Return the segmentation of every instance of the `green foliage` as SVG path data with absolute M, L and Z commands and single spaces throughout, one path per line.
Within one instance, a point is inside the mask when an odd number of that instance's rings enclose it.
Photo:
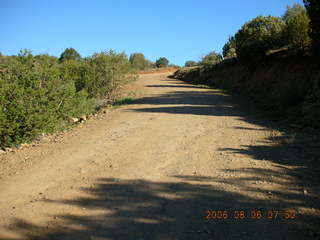
M 59 60 L 62 62 L 69 60 L 80 60 L 81 58 L 80 54 L 73 48 L 66 48 L 65 50 L 60 56 Z
M 168 67 L 173 68 L 180 68 L 180 66 L 178 65 L 173 64 L 169 64 Z
M 190 60 L 185 62 L 185 67 L 193 67 L 198 65 L 199 64 L 195 61 Z
M 64 128 L 71 117 L 77 117 L 94 111 L 96 99 L 104 97 L 111 98 L 113 93 L 118 87 L 120 83 L 133 78 L 132 69 L 127 57 L 124 53 L 118 54 L 113 51 L 99 53 L 83 61 L 72 60 L 59 62 L 57 58 L 47 55 L 41 55 L 33 56 L 30 51 L 22 50 L 18 56 L 4 57 L 0 57 L 0 148 L 8 147 L 26 141 L 30 140 L 42 133 L 49 133 Z
M 98 53 L 94 54 L 91 58 L 87 60 L 91 74 L 90 80 L 87 84 L 86 89 L 90 97 L 101 97 L 108 95 L 110 98 L 114 91 L 118 89 L 120 83 L 134 78 L 132 67 L 125 53 L 117 54 L 114 50 L 109 50 L 111 51 Z
M 227 42 L 223 47 L 223 56 L 225 59 L 228 58 L 232 58 L 237 56 L 236 53 L 236 43 L 235 38 L 233 35 L 231 38 L 230 36 Z
M 236 52 L 237 56 L 242 60 L 257 60 L 255 59 L 263 58 L 268 50 L 276 49 L 280 47 L 284 44 L 283 35 L 283 30 L 285 26 L 284 21 L 280 18 L 271 16 L 265 17 L 263 16 L 259 16 L 244 24 L 240 30 L 235 34 Z
M 309 36 L 310 27 L 309 24 L 310 20 L 304 7 L 298 4 L 296 4 L 292 7 L 288 6 L 285 14 L 283 18 L 285 21 L 286 25 L 284 31 L 285 38 L 288 45 L 292 47 L 297 47 L 302 48 L 311 44 L 311 39 Z
M 167 67 L 169 63 L 168 59 L 164 57 L 161 57 L 155 61 L 157 62 L 155 63 L 156 67 L 160 68 L 165 67 Z
M 150 63 L 145 57 L 142 53 L 133 53 L 132 55 L 131 53 L 129 60 L 133 67 L 138 70 L 145 70 L 152 67 Z
M 201 65 L 204 67 L 209 67 L 214 65 L 222 61 L 223 58 L 222 58 L 221 54 L 219 54 L 214 51 L 213 51 L 211 52 L 210 52 L 205 56 L 201 59 L 200 64 Z
M 310 20 L 310 28 L 311 28 L 309 33 L 312 40 L 312 45 L 314 53 L 316 56 L 320 56 L 320 1 L 318 0 L 304 0 L 304 3 L 308 13 Z

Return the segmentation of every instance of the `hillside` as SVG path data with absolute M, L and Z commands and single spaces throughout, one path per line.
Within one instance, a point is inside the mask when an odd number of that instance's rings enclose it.
M 320 68 L 319 64 L 315 58 L 302 53 L 298 53 L 294 51 L 282 51 L 266 56 L 262 61 L 250 62 L 240 62 L 235 58 L 225 60 L 208 68 L 187 68 L 176 71 L 173 77 L 188 82 L 198 84 L 204 84 L 221 88 L 242 94 L 250 98 L 265 109 L 273 113 L 273 117 L 288 119 L 303 126 L 307 126 L 316 128 L 320 127 L 320 90 Z

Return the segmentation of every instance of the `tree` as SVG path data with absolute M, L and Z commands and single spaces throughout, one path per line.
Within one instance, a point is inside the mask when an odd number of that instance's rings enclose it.
M 185 67 L 193 67 L 198 65 L 197 62 L 190 60 L 185 62 Z
M 164 57 L 160 57 L 157 61 L 156 59 L 156 63 L 155 63 L 158 68 L 167 67 L 169 63 L 168 59 Z
M 222 61 L 222 55 L 214 51 L 209 52 L 206 56 L 204 56 L 200 62 L 200 66 L 201 65 L 205 67 L 208 67 L 218 63 Z
M 283 38 L 283 30 L 285 25 L 284 21 L 280 18 L 271 16 L 263 17 L 265 16 L 259 16 L 244 24 L 241 29 L 237 32 L 235 36 L 236 48 L 236 53 L 239 58 L 243 60 L 249 60 L 258 59 L 264 57 L 268 50 L 276 49 L 281 47 L 284 45 Z
M 129 60 L 132 65 L 135 69 L 142 70 L 144 70 L 150 67 L 150 63 L 145 57 L 142 53 L 133 53 L 132 55 L 131 53 Z
M 315 55 L 320 56 L 320 1 L 318 0 L 304 0 L 304 3 L 308 13 L 310 20 L 310 31 L 309 33 L 312 40 L 312 47 L 314 51 Z
M 80 54 L 73 48 L 66 48 L 64 52 L 60 55 L 60 59 L 59 57 L 60 62 L 63 62 L 69 60 L 80 60 L 81 58 Z
M 310 25 L 309 26 L 310 21 L 305 8 L 299 4 L 294 4 L 293 7 L 288 6 L 283 18 L 285 21 L 286 25 L 284 31 L 285 38 L 289 46 L 302 48 L 311 44 L 311 38 L 309 37 Z
M 226 58 L 231 58 L 236 57 L 236 43 L 235 38 L 236 37 L 232 36 L 230 37 L 229 37 L 228 41 L 223 47 L 223 57 Z

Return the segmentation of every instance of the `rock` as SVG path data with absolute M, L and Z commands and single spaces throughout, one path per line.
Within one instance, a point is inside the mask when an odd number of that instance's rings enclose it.
M 11 148 L 5 148 L 5 151 L 8 152 L 13 152 L 13 149 Z
M 86 121 L 87 119 L 86 115 L 84 115 L 80 117 L 80 121 Z
M 0 149 L 0 155 L 3 154 L 7 153 L 6 152 L 6 151 Z
M 73 123 L 76 123 L 80 120 L 77 118 L 72 118 L 69 120 Z
M 25 143 L 24 143 L 20 145 L 21 147 L 26 148 L 24 147 L 29 147 L 29 144 Z

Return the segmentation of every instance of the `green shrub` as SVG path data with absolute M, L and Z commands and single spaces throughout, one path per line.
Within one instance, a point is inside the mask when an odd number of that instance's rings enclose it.
M 308 13 L 310 20 L 310 29 L 309 33 L 312 40 L 312 44 L 313 50 L 315 55 L 319 57 L 320 55 L 320 1 L 318 0 L 304 0 L 304 3 Z
M 210 52 L 205 56 L 204 56 L 200 62 L 200 65 L 206 68 L 210 67 L 216 64 L 217 64 L 222 61 L 223 58 L 222 58 L 221 54 L 219 54 L 214 51 L 211 52 Z
M 94 111 L 95 107 L 96 99 L 106 97 L 111 98 L 113 93 L 121 83 L 134 78 L 135 76 L 132 71 L 131 65 L 124 53 L 118 54 L 113 51 L 99 53 L 85 60 L 71 60 L 59 62 L 57 58 L 46 55 L 41 55 L 33 56 L 29 51 L 24 50 L 17 56 L 8 57 L 4 56 L 0 58 L 0 148 L 11 146 L 30 140 L 42 133 L 47 133 L 62 129 L 67 125 L 70 118 L 80 116 Z
M 60 56 L 59 60 L 62 62 L 69 60 L 80 60 L 81 58 L 80 54 L 73 48 L 66 48 L 65 50 Z
M 106 52 L 97 53 L 87 60 L 90 67 L 91 74 L 91 80 L 87 83 L 86 89 L 90 97 L 102 97 L 106 96 L 110 97 L 116 89 L 117 90 L 121 82 L 124 82 L 128 80 L 134 79 L 135 77 L 132 67 L 125 53 L 117 54 L 115 51 L 111 50 Z
M 229 37 L 228 41 L 223 47 L 223 56 L 225 59 L 228 58 L 232 58 L 237 56 L 236 53 L 236 44 L 235 37 L 231 36 L 233 37 Z
M 138 70 L 145 70 L 152 67 L 150 61 L 148 61 L 142 53 L 133 53 L 132 55 L 131 53 L 129 60 L 133 67 Z
M 158 68 L 167 67 L 169 63 L 168 59 L 164 57 L 161 57 L 155 61 L 157 62 L 155 63 Z
M 185 67 L 193 67 L 198 65 L 198 63 L 194 61 L 190 60 L 185 62 Z
M 292 7 L 288 6 L 285 14 L 283 18 L 284 18 L 286 25 L 284 30 L 285 38 L 286 41 L 289 46 L 302 48 L 311 44 L 311 38 L 309 37 L 310 25 L 309 27 L 310 20 L 304 7 L 298 4 L 296 4 Z
M 280 18 L 271 16 L 266 17 L 262 16 L 259 16 L 244 24 L 240 30 L 236 33 L 235 37 L 236 49 L 236 53 L 240 60 L 254 60 L 259 59 L 264 57 L 268 50 L 276 49 L 284 45 L 283 34 L 283 30 L 285 25 L 284 21 Z
M 61 128 L 64 122 L 70 117 L 74 116 L 75 113 L 82 114 L 90 109 L 86 100 L 86 94 L 76 94 L 74 84 L 71 79 L 62 79 L 60 75 L 58 63 L 53 64 L 45 58 L 38 60 L 30 55 L 25 56 L 21 56 L 5 68 L 6 70 L 0 76 L 1 113 L 0 132 L 1 147 L 8 146 L 27 140 L 31 139 L 43 132 L 51 132 Z M 4 69 L 3 65 L 0 69 Z

